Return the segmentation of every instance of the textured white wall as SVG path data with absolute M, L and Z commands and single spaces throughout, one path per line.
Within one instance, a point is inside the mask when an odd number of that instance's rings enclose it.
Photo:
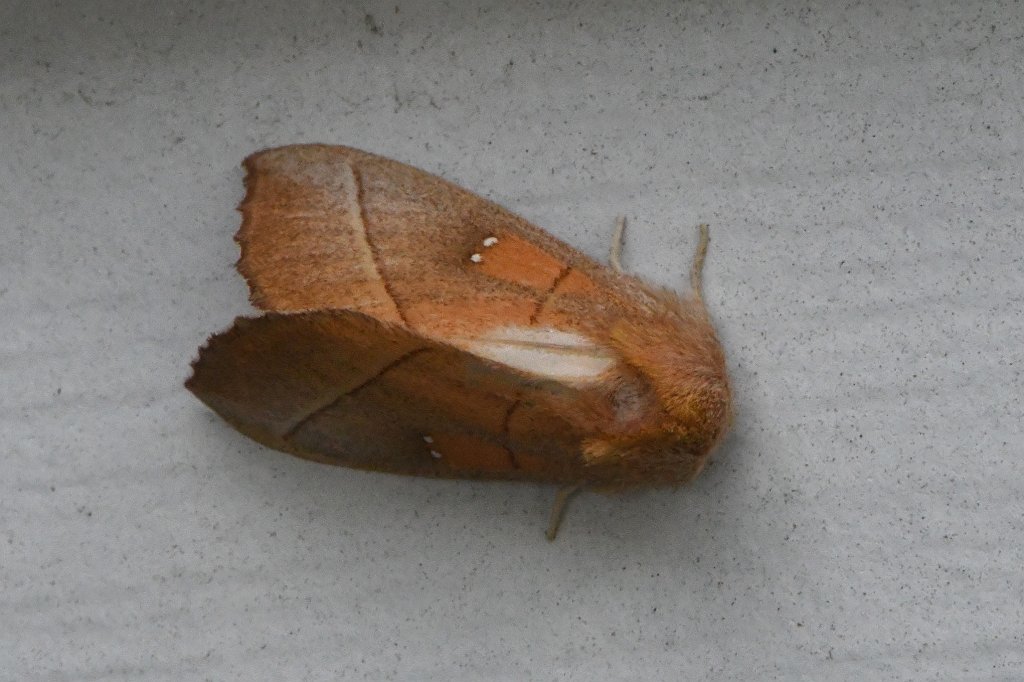
M 886 2 L 533 3 L 174 2 L 5 2 L 0 9 L 0 493 L 4 535 L 0 564 L 0 678 L 13 680 L 354 679 L 1020 680 L 1024 675 L 1024 463 L 1022 459 L 1024 216 L 1024 14 L 1013 0 L 892 5 Z M 233 270 L 242 156 L 259 147 L 299 141 L 343 142 L 413 163 L 490 196 L 594 256 L 603 256 L 615 214 L 632 218 L 624 263 L 656 283 L 683 284 L 698 221 L 713 224 L 705 291 L 728 352 L 737 401 L 736 428 L 708 472 L 688 490 L 577 498 L 555 545 L 542 538 L 552 490 L 540 486 L 412 480 L 318 466 L 263 449 L 227 428 L 180 386 L 198 344 L 248 309 L 244 284 Z

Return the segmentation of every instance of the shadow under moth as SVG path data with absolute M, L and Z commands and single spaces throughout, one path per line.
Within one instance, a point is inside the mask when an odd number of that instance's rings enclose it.
M 567 497 L 578 488 L 613 491 L 642 486 L 677 485 L 695 478 L 731 423 L 730 391 L 722 349 L 702 299 L 701 272 L 709 235 L 702 225 L 687 296 L 655 288 L 622 271 L 618 261 L 624 223 L 621 218 L 611 248 L 611 267 L 598 263 L 498 205 L 431 174 L 392 160 L 343 146 L 295 145 L 261 151 L 247 157 L 238 267 L 262 316 L 240 318 L 201 348 L 186 387 L 236 429 L 264 445 L 318 462 L 379 471 L 432 477 L 536 481 L 561 485 L 547 534 L 553 539 Z

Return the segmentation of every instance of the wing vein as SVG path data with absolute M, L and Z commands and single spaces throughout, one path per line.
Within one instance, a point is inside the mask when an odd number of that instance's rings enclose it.
M 513 451 L 508 444 L 510 433 L 511 420 L 513 415 L 518 409 L 522 403 L 521 399 L 516 399 L 509 407 L 503 419 L 501 435 L 502 437 L 502 445 L 509 459 L 511 468 L 517 470 L 520 468 L 519 463 Z
M 554 294 L 557 288 L 561 283 L 571 272 L 573 267 L 567 264 L 559 273 L 555 278 L 543 297 L 538 300 L 536 307 L 529 319 L 530 324 L 536 324 L 542 311 Z
M 355 200 L 358 208 L 358 216 L 360 231 L 367 252 L 369 256 L 369 264 L 385 294 L 392 304 L 396 315 L 406 327 L 410 326 L 389 282 L 384 276 L 380 265 L 381 261 L 379 250 L 375 243 L 371 238 L 367 223 L 364 198 L 364 186 L 361 173 L 353 164 L 349 163 L 349 168 L 352 174 L 356 192 Z
M 363 390 L 389 372 L 418 355 L 430 349 L 426 347 L 421 347 L 404 353 L 386 365 L 377 372 L 358 385 L 332 398 L 328 401 L 310 410 L 308 414 L 301 418 L 284 433 L 282 437 L 285 441 L 289 440 L 310 421 L 320 414 L 333 408 L 344 399 L 352 396 Z

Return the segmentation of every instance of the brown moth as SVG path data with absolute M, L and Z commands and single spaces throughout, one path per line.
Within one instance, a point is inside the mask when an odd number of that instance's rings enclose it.
M 503 208 L 445 180 L 399 162 L 343 146 L 295 145 L 261 151 L 247 158 L 238 265 L 263 316 L 240 319 L 201 349 L 186 387 L 235 428 L 264 445 L 319 462 L 380 471 L 436 477 L 539 481 L 561 485 L 548 535 L 553 538 L 565 499 L 579 487 L 608 491 L 687 482 L 700 472 L 730 423 L 730 393 L 724 355 L 702 300 L 701 271 L 708 240 L 704 225 L 691 272 L 691 293 L 684 297 L 649 286 L 620 269 L 618 257 L 624 223 L 620 221 L 607 268 Z

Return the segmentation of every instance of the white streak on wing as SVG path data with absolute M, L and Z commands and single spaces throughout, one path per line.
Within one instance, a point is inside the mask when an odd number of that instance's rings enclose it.
M 467 344 L 467 350 L 481 356 L 529 373 L 552 379 L 573 383 L 595 381 L 616 364 L 616 357 L 611 351 L 596 344 L 584 336 L 551 328 L 521 327 L 512 326 L 493 330 L 484 336 L 470 340 Z

